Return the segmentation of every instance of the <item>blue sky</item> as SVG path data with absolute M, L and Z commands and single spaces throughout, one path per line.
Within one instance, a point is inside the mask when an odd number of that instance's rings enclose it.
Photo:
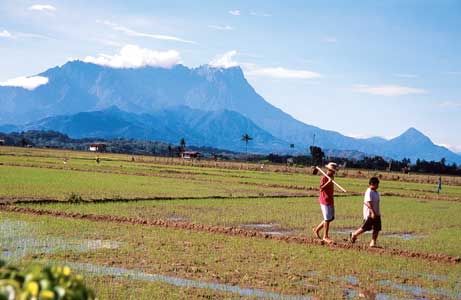
M 57 0 L 52 1 L 0 0 L 0 83 L 13 78 L 37 74 L 52 66 L 61 65 L 70 59 L 99 58 L 101 53 L 113 58 L 125 45 L 135 45 L 156 55 L 173 50 L 174 61 L 191 67 L 209 63 L 223 66 L 240 65 L 249 81 L 265 99 L 303 122 L 357 137 L 382 136 L 388 138 L 397 136 L 409 127 L 415 127 L 430 137 L 435 143 L 445 145 L 461 153 L 461 0 L 342 1 L 178 1 L 119 1 L 83 0 L 79 1 Z

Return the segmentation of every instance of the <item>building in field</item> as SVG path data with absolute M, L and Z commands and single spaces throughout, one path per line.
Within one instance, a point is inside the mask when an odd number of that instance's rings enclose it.
M 96 152 L 106 152 L 107 146 L 107 144 L 103 143 L 94 143 L 89 145 L 89 151 Z
M 180 157 L 183 159 L 200 159 L 200 152 L 194 151 L 184 151 L 180 153 Z
M 0 146 L 3 145 L 5 145 L 5 140 L 4 139 L 0 139 Z

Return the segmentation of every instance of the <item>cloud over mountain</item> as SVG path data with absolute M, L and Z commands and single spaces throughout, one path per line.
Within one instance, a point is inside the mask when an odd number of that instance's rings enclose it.
M 119 54 L 111 55 L 102 54 L 97 57 L 87 56 L 82 61 L 110 67 L 117 68 L 137 68 L 149 66 L 169 68 L 179 63 L 181 59 L 178 51 L 172 50 L 162 52 L 160 51 L 155 51 L 137 46 L 138 45 L 126 45 L 120 50 Z
M 209 64 L 210 66 L 220 68 L 218 67 L 227 68 L 234 67 L 238 65 L 238 62 L 234 61 L 233 58 L 237 53 L 237 51 L 236 50 L 232 50 L 227 52 L 220 56 L 215 57 Z
M 29 77 L 19 77 L 7 80 L 8 81 L 0 82 L 0 86 L 21 87 L 28 90 L 32 90 L 36 88 L 41 85 L 47 84 L 48 83 L 48 79 L 47 77 L 39 76 L 33 76 Z

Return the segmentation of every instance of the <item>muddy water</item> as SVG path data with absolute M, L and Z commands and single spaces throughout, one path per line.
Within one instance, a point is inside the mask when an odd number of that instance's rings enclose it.
M 383 237 L 395 238 L 405 240 L 411 240 L 416 239 L 423 238 L 426 236 L 409 233 L 380 233 L 380 236 Z M 348 229 L 333 231 L 334 233 L 344 235 L 348 235 L 356 230 L 356 228 L 348 230 Z M 371 235 L 371 231 L 367 231 L 363 235 L 367 236 Z
M 1 257 L 5 259 L 10 263 L 18 262 L 25 256 L 33 254 L 45 254 L 63 252 L 83 252 L 100 249 L 116 249 L 121 245 L 115 241 L 101 240 L 65 239 L 53 237 L 34 237 L 33 231 L 30 225 L 24 222 L 20 222 L 6 219 L 0 222 L 0 241 Z M 97 275 L 110 275 L 137 280 L 160 282 L 166 283 L 180 287 L 192 287 L 213 290 L 235 294 L 245 297 L 254 297 L 266 299 L 309 300 L 314 299 L 310 296 L 292 295 L 284 295 L 265 291 L 260 289 L 244 288 L 237 286 L 184 279 L 182 278 L 162 275 L 145 273 L 138 270 L 132 270 L 121 268 L 101 266 L 97 265 L 62 262 L 78 270 L 87 273 L 91 273 Z
M 114 267 L 109 267 L 98 265 L 74 263 L 68 263 L 69 266 L 80 271 L 100 276 L 108 275 L 135 280 L 154 282 L 160 282 L 170 284 L 179 287 L 190 287 L 213 290 L 228 293 L 236 294 L 243 297 L 254 297 L 266 299 L 307 300 L 315 299 L 311 296 L 291 295 L 286 295 L 269 292 L 260 289 L 244 288 L 238 286 L 185 279 L 177 277 L 145 273 L 137 270 Z
M 268 230 L 272 230 L 278 228 L 279 228 L 279 224 L 271 223 L 253 223 L 249 224 L 244 224 L 240 225 L 241 228 L 248 229 L 264 231 Z
M 100 249 L 115 249 L 120 247 L 120 243 L 112 241 L 106 240 L 70 239 L 66 239 L 55 237 L 42 237 L 38 238 L 33 234 L 33 230 L 31 226 L 24 222 L 13 221 L 7 219 L 0 222 L 0 251 L 1 258 L 5 259 L 9 262 L 17 262 L 27 255 L 38 254 L 45 254 L 63 252 L 77 252 L 77 253 Z
M 280 230 L 280 225 L 275 223 L 253 223 L 251 224 L 246 224 L 240 225 L 240 227 L 246 229 L 255 230 L 271 235 L 277 235 L 284 236 L 296 234 L 295 233 L 294 231 Z
M 115 241 L 101 240 L 65 239 L 54 237 L 38 237 L 34 235 L 32 226 L 28 223 L 5 219 L 0 222 L 0 250 L 1 256 L 10 262 L 19 261 L 25 256 L 33 254 L 42 254 L 62 252 L 82 252 L 100 249 L 115 249 L 121 246 Z M 309 296 L 283 295 L 264 291 L 258 289 L 244 288 L 222 284 L 197 281 L 161 275 L 144 273 L 139 270 L 133 270 L 86 264 L 73 264 L 76 268 L 86 272 L 102 275 L 111 275 L 130 278 L 134 280 L 157 281 L 183 287 L 193 287 L 227 292 L 244 296 L 271 299 L 313 299 Z M 461 293 L 459 286 L 453 291 L 442 289 L 431 289 L 419 286 L 406 285 L 389 280 L 378 281 L 378 285 L 419 298 L 430 296 L 438 298 L 461 299 Z M 348 286 L 344 290 L 346 300 L 360 297 L 361 293 L 359 289 L 359 278 L 352 276 L 344 276 L 340 277 L 326 276 L 330 280 Z M 417 273 L 420 275 L 434 280 L 449 281 L 448 277 L 442 275 Z M 395 299 L 391 294 L 375 294 L 373 299 Z M 315 272 L 310 272 L 309 277 L 320 276 Z M 274 227 L 262 227 L 268 231 Z M 299 284 L 308 284 L 303 281 Z M 389 277 L 393 277 L 390 273 Z
M 382 280 L 377 283 L 383 287 L 388 287 L 394 290 L 411 295 L 412 299 L 427 299 L 438 298 L 449 299 L 461 299 L 461 293 L 459 281 L 455 290 L 449 290 L 441 288 L 432 289 L 419 286 L 402 284 L 389 280 Z M 370 299 L 399 299 L 399 298 L 390 294 L 382 293 L 378 293 L 366 296 L 359 288 L 359 279 L 353 275 L 339 276 L 328 275 L 326 277 L 332 282 L 340 282 L 346 284 L 347 286 L 344 290 L 344 299 L 351 299 L 363 298 Z M 436 280 L 445 281 L 449 280 L 447 276 L 422 273 L 415 273 L 405 272 L 405 274 L 414 274 L 428 278 L 433 278 Z M 317 272 L 314 271 L 306 273 L 309 277 L 317 277 L 322 276 Z M 383 274 L 390 274 L 388 271 L 378 271 Z M 304 281 L 298 282 L 305 285 Z

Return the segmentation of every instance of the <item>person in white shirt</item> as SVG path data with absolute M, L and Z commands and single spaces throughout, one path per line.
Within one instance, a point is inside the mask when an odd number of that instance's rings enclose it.
M 376 176 L 369 179 L 369 187 L 366 191 L 364 197 L 363 215 L 364 221 L 360 228 L 359 228 L 354 232 L 350 234 L 350 240 L 353 244 L 359 235 L 367 231 L 372 230 L 372 239 L 370 243 L 370 247 L 377 247 L 377 240 L 379 232 L 382 228 L 381 222 L 380 205 L 380 198 L 379 194 L 377 190 L 379 186 L 379 180 Z

